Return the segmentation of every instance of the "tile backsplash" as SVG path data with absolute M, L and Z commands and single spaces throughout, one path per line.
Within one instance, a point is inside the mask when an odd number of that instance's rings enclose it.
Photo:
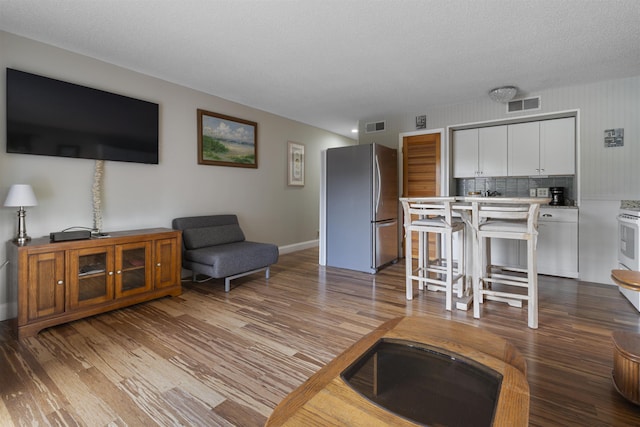
M 488 191 L 504 197 L 529 197 L 531 189 L 555 187 L 564 187 L 565 204 L 572 205 L 575 199 L 574 180 L 575 176 L 555 176 L 551 177 L 503 177 L 481 178 L 470 178 L 456 179 L 456 195 L 460 196 L 464 196 L 471 192 L 479 191 L 483 195 Z

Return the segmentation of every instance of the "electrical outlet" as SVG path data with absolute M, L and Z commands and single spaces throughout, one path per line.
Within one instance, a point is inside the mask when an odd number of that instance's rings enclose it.
M 537 191 L 537 197 L 549 197 L 549 189 L 547 188 L 538 188 Z
M 530 197 L 536 197 L 537 193 L 536 189 L 535 188 L 531 188 L 529 191 Z

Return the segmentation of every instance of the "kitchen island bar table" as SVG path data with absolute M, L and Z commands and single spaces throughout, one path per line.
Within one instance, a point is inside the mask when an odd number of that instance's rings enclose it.
M 537 224 L 540 206 L 549 203 L 550 198 L 524 197 L 503 197 L 457 196 L 451 206 L 452 211 L 466 223 L 467 247 L 473 248 L 470 260 L 466 264 L 464 284 L 471 280 L 472 286 L 465 286 L 464 292 L 465 296 L 455 305 L 466 310 L 473 301 L 475 318 L 480 318 L 480 305 L 485 298 L 504 302 L 521 307 L 523 300 L 528 302 L 529 316 L 528 327 L 537 328 L 537 257 L 536 253 L 537 237 Z M 527 269 L 516 269 L 491 264 L 490 242 L 492 238 L 527 240 Z M 525 294 L 491 289 L 494 283 L 502 288 L 519 287 L 528 289 Z M 404 198 L 405 203 L 418 203 L 426 198 Z M 411 282 L 407 280 L 407 300 L 413 292 Z M 453 199 L 451 197 L 434 197 L 426 199 L 432 201 Z M 405 260 L 408 264 L 412 263 L 412 254 L 405 253 Z

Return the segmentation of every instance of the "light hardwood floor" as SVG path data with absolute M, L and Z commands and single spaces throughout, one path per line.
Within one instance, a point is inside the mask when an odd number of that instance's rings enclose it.
M 424 292 L 409 302 L 405 300 L 403 261 L 374 275 L 318 266 L 316 248 L 281 256 L 267 283 L 262 273 L 235 280 L 231 292 L 224 294 L 222 281 L 199 284 L 185 282 L 183 296 L 161 299 L 44 330 L 37 336 L 16 342 L 6 321 L 0 323 L 0 426 L 64 425 L 113 426 L 179 425 L 200 426 L 262 426 L 276 405 L 297 386 L 357 340 L 383 322 L 398 316 L 427 314 L 484 328 L 512 341 L 526 357 L 531 395 L 530 426 L 572 425 L 589 426 L 640 425 L 640 408 L 626 402 L 615 390 L 611 381 L 613 343 L 610 336 L 613 330 L 640 331 L 640 317 L 615 287 L 540 276 L 540 329 L 527 329 L 527 311 L 495 302 L 486 302 L 480 320 L 473 319 L 472 311 L 445 312 L 442 293 Z

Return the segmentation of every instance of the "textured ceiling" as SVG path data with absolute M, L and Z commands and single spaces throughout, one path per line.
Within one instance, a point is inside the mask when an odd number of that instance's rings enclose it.
M 525 94 L 555 87 L 640 75 L 640 0 L 179 0 L 0 0 L 0 29 L 46 43 L 351 137 L 350 131 L 360 119 L 380 119 L 401 114 L 419 112 L 433 106 L 469 101 L 487 96 L 489 88 L 514 84 Z

